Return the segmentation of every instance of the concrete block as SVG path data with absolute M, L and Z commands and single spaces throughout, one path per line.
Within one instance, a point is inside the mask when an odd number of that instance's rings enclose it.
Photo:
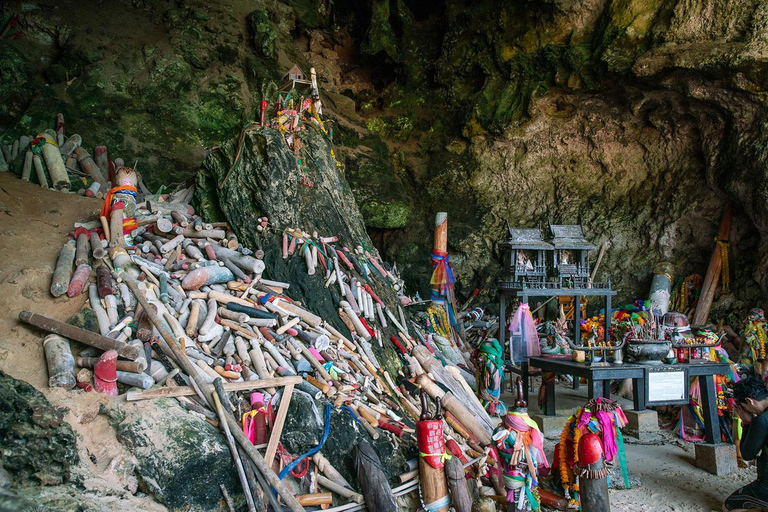
M 695 456 L 696 466 L 709 472 L 715 475 L 725 475 L 733 472 L 737 470 L 737 462 L 735 446 L 731 444 L 719 443 L 721 444 L 714 444 L 697 443 L 695 446 Z
M 559 439 L 563 429 L 569 418 L 569 416 L 558 415 L 552 416 L 548 416 L 541 414 L 531 414 L 530 417 L 536 422 L 545 438 L 552 439 Z
M 647 410 L 643 411 L 627 410 L 625 413 L 628 422 L 622 431 L 624 435 L 634 437 L 642 441 L 654 439 L 659 432 L 658 417 L 656 410 Z

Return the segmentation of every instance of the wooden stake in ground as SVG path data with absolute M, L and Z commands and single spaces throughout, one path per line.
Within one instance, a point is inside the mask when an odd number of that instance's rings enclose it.
M 419 478 L 424 509 L 434 512 L 447 512 L 450 502 L 444 468 L 445 443 L 444 441 L 440 399 L 436 399 L 437 407 L 434 418 L 429 417 L 426 391 L 421 390 L 422 412 L 419 420 L 416 424 L 416 432 L 419 454 Z
M 722 249 L 723 245 L 727 248 L 730 235 L 731 224 L 733 213 L 733 206 L 729 203 L 725 208 L 716 240 L 717 244 L 711 258 L 704 281 L 695 314 L 690 325 L 706 325 L 714 298 L 721 272 L 723 263 L 722 256 L 723 256 Z
M 255 512 L 256 510 L 250 488 L 233 438 L 228 426 L 225 413 L 221 401 L 225 396 L 225 392 L 222 386 L 222 379 L 218 378 L 213 382 L 216 392 L 212 394 L 213 401 L 220 421 L 220 425 L 225 434 L 226 439 L 236 466 L 237 472 L 242 486 L 249 512 Z
M 448 228 L 446 212 L 437 212 L 435 220 L 435 229 L 432 256 L 433 274 L 431 280 L 433 305 L 444 307 L 450 320 L 455 315 L 456 307 L 453 272 L 448 260 L 447 244 Z M 451 343 L 454 347 L 461 340 L 455 326 L 452 322 L 450 326 L 451 332 Z

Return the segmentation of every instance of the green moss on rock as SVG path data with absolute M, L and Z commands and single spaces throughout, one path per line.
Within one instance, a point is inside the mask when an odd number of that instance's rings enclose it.
M 71 427 L 63 419 L 63 413 L 53 407 L 41 393 L 25 382 L 17 380 L 0 371 L 0 464 L 13 475 L 16 484 L 51 485 L 68 482 L 72 477 L 71 468 L 80 461 L 77 452 L 75 435 Z
M 248 23 L 251 33 L 252 40 L 255 47 L 263 57 L 270 59 L 276 58 L 276 44 L 277 34 L 270 21 L 269 16 L 269 12 L 265 10 L 258 10 L 249 14 L 247 18 Z
M 398 201 L 386 202 L 380 201 L 374 198 L 361 202 L 360 207 L 362 213 L 367 227 L 375 228 L 392 229 L 402 228 L 407 225 L 413 208 L 411 204 L 405 201 Z

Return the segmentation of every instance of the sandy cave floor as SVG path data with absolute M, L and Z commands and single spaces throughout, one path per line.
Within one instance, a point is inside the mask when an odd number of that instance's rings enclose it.
M 27 310 L 65 321 L 78 312 L 86 301 L 87 294 L 71 299 L 64 296 L 54 299 L 49 292 L 51 275 L 61 248 L 76 222 L 90 219 L 100 210 L 101 200 L 48 190 L 20 180 L 10 173 L 0 173 L 0 370 L 18 379 L 26 381 L 42 392 L 54 406 L 66 411 L 65 419 L 73 428 L 78 438 L 78 447 L 81 463 L 76 470 L 82 476 L 87 493 L 95 498 L 87 504 L 90 510 L 160 511 L 166 509 L 146 497 L 136 497 L 137 479 L 126 468 L 131 457 L 116 440 L 114 431 L 104 416 L 98 414 L 100 403 L 110 401 L 108 397 L 93 393 L 75 392 L 47 386 L 47 370 L 42 344 L 45 334 L 18 321 L 19 311 Z
M 41 343 L 44 334 L 19 323 L 18 312 L 25 309 L 65 321 L 77 312 L 85 302 L 85 294 L 70 300 L 66 296 L 55 299 L 49 294 L 50 278 L 59 251 L 75 222 L 90 219 L 101 208 L 99 200 L 50 191 L 20 180 L 8 173 L 0 173 L 0 296 L 0 369 L 14 377 L 28 382 L 41 391 L 55 406 L 66 408 L 65 419 L 71 424 L 78 436 L 82 467 L 77 470 L 84 474 L 86 489 L 100 499 L 99 503 L 113 510 L 165 510 L 145 497 L 132 495 L 136 490 L 136 477 L 125 471 L 125 463 L 132 455 L 123 451 L 106 419 L 98 414 L 100 403 L 111 399 L 99 395 L 48 388 L 46 367 Z M 734 490 L 755 478 L 755 468 L 741 469 L 728 476 L 714 476 L 694 467 L 693 444 L 663 434 L 656 444 L 627 443 L 628 466 L 633 488 L 629 490 L 610 490 L 613 511 L 719 511 L 723 500 Z M 558 389 L 558 414 L 568 414 L 586 400 L 586 386 L 577 391 L 561 385 Z M 545 446 L 550 462 L 556 439 L 547 439 Z M 530 404 L 531 413 L 537 410 L 536 404 Z M 628 409 L 632 404 L 623 401 Z

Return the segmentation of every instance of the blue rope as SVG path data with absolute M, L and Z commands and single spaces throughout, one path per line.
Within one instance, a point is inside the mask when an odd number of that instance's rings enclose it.
M 360 423 L 360 421 L 354 413 L 348 406 L 342 404 L 341 409 L 348 411 L 351 416 L 356 422 Z
M 323 436 L 319 444 L 287 465 L 279 474 L 279 479 L 281 480 L 286 476 L 304 459 L 313 455 L 322 449 L 327 440 L 330 431 L 331 415 L 331 404 L 327 403 L 325 409 L 324 416 L 325 424 Z

